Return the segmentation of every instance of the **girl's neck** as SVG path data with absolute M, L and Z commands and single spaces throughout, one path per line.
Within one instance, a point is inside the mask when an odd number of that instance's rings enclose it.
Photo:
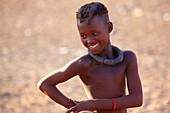
M 112 47 L 110 43 L 108 43 L 101 53 L 98 55 L 104 58 L 106 58 L 110 59 L 114 58 Z

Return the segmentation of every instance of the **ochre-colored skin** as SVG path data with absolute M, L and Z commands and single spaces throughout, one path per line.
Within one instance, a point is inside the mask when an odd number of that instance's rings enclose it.
M 73 77 L 78 75 L 84 84 L 85 91 L 89 99 L 84 101 L 77 102 L 77 104 L 71 101 L 69 108 L 65 113 L 78 113 L 82 111 L 95 111 L 98 113 L 127 113 L 126 108 L 137 107 L 142 105 L 142 100 L 143 100 L 141 83 L 138 72 L 138 68 L 136 56 L 134 52 L 130 51 L 124 51 L 124 60 L 120 63 L 116 65 L 111 66 L 98 63 L 92 58 L 88 54 L 75 59 L 71 61 L 65 66 L 62 68 L 50 73 L 40 80 L 37 85 L 43 93 L 47 95 L 53 100 L 61 105 L 66 106 L 69 100 L 69 98 L 63 95 L 56 87 L 57 84 L 64 82 Z M 81 23 L 77 19 L 77 24 L 78 28 L 81 38 L 81 40 L 84 46 L 92 51 L 93 53 L 105 58 L 113 58 L 117 57 L 117 53 L 111 48 L 110 39 L 109 33 L 112 31 L 113 27 L 112 23 L 107 21 L 103 16 L 94 16 L 88 25 L 86 21 Z M 113 98 L 116 98 L 116 110 L 113 110 Z M 125 87 L 126 83 L 128 88 L 129 94 L 125 96 Z M 124 80 L 127 79 L 127 82 Z

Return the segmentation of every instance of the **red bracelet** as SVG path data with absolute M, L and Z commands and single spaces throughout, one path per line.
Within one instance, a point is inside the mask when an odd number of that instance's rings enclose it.
M 116 108 L 116 99 L 115 98 L 111 99 L 113 100 L 113 109 L 115 112 Z
M 67 102 L 66 108 L 69 109 L 69 106 L 71 102 L 71 99 L 69 99 L 68 104 Z

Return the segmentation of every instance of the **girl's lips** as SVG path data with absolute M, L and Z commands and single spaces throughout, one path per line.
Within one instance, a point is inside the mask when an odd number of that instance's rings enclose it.
M 96 48 L 99 44 L 97 43 L 93 45 L 89 45 L 89 48 L 92 49 Z

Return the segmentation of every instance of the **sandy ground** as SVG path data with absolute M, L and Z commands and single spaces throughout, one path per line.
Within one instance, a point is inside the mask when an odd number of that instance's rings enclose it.
M 67 1 L 61 0 L 14 0 L 1 0 L 0 3 L 0 113 L 64 113 L 65 109 L 51 100 L 39 91 L 36 87 L 36 83 L 44 76 L 48 73 L 65 65 L 70 60 L 86 53 L 86 49 L 82 45 L 76 27 L 75 14 L 76 10 L 83 4 L 88 2 L 91 0 L 80 0 L 82 1 L 74 0 Z M 142 107 L 138 108 L 129 109 L 130 113 L 170 113 L 170 59 L 169 61 L 170 53 L 170 31 L 170 0 L 144 0 L 140 1 L 134 0 L 99 0 L 102 2 L 108 7 L 110 18 L 113 22 L 115 26 L 115 32 L 111 32 L 111 40 L 113 44 L 123 49 L 128 49 L 132 50 L 137 54 L 139 63 L 140 75 L 142 82 L 144 97 L 144 103 Z M 59 89 L 66 95 L 73 99 L 80 100 L 87 99 L 81 83 L 81 82 L 77 76 L 67 82 L 59 85 Z

